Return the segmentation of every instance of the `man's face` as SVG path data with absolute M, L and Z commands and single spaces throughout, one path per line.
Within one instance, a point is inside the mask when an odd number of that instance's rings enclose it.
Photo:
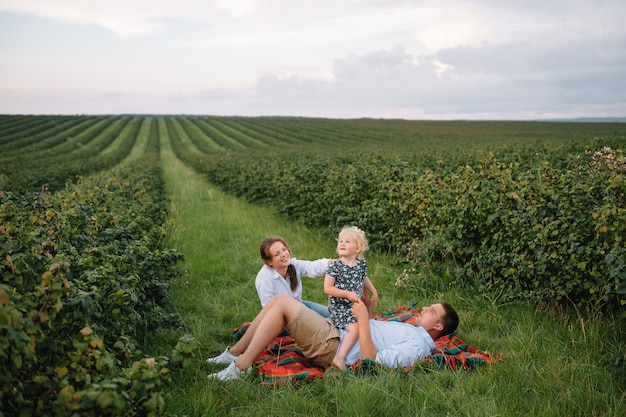
M 426 330 L 433 330 L 431 329 L 440 330 L 443 328 L 443 325 L 437 322 L 445 315 L 445 310 L 441 304 L 433 304 L 433 305 L 422 307 L 419 315 L 416 321 L 416 324 L 422 327 Z

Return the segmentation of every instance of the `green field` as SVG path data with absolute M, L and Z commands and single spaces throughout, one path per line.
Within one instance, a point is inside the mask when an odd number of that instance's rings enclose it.
M 434 415 L 472 415 L 621 416 L 626 403 L 625 333 L 626 265 L 623 237 L 626 232 L 626 163 L 621 151 L 626 143 L 626 123 L 415 121 L 406 120 L 148 116 L 18 116 L 0 115 L 0 235 L 2 239 L 0 297 L 0 415 L 174 415 L 178 416 L 277 415 Z M 419 306 L 441 299 L 451 302 L 462 315 L 458 335 L 479 348 L 506 354 L 506 359 L 473 370 L 415 369 L 407 373 L 381 369 L 376 374 L 345 375 L 291 385 L 261 386 L 256 375 L 229 384 L 205 379 L 216 368 L 203 361 L 234 342 L 232 329 L 251 319 L 260 307 L 253 282 L 259 266 L 258 247 L 262 238 L 273 233 L 286 238 L 297 258 L 333 257 L 337 228 L 356 223 L 367 231 L 374 249 L 366 254 L 369 272 L 380 294 L 379 312 L 414 301 Z M 324 303 L 322 282 L 304 279 L 305 297 Z

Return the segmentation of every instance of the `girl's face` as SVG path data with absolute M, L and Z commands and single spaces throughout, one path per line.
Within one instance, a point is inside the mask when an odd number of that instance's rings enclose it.
M 269 247 L 268 254 L 270 258 L 266 263 L 271 267 L 275 269 L 280 269 L 286 267 L 290 264 L 290 260 L 291 256 L 289 249 L 285 245 L 285 244 L 279 241 L 276 241 Z
M 338 238 L 337 252 L 340 257 L 344 256 L 349 257 L 353 257 L 359 255 L 359 246 L 356 237 L 351 233 L 341 233 Z

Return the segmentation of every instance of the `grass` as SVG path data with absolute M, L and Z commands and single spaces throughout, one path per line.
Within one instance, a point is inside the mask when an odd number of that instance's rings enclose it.
M 294 256 L 304 259 L 334 256 L 335 238 L 287 221 L 270 208 L 253 206 L 224 194 L 176 160 L 169 148 L 169 140 L 162 139 L 163 161 L 168 192 L 171 199 L 170 246 L 185 254 L 186 278 L 172 286 L 173 304 L 182 315 L 186 328 L 160 330 L 147 341 L 150 351 L 168 353 L 182 334 L 190 333 L 201 345 L 197 360 L 176 383 L 167 404 L 168 414 L 179 416 L 309 416 L 332 415 L 363 416 L 515 416 L 519 415 L 562 416 L 624 416 L 626 379 L 623 369 L 626 352 L 623 321 L 609 318 L 583 319 L 575 315 L 553 314 L 525 304 L 503 304 L 497 298 L 445 284 L 449 272 L 424 272 L 422 279 L 407 287 L 398 288 L 394 284 L 403 267 L 391 257 L 367 252 L 369 273 L 380 294 L 380 311 L 414 300 L 420 305 L 442 299 L 451 302 L 461 314 L 460 337 L 481 348 L 508 354 L 506 359 L 474 371 L 422 370 L 405 373 L 382 369 L 375 375 L 350 375 L 308 382 L 300 386 L 260 386 L 254 374 L 244 380 L 227 383 L 207 380 L 206 375 L 222 368 L 204 363 L 206 357 L 221 352 L 225 346 L 233 343 L 232 328 L 253 317 L 260 307 L 254 286 L 254 278 L 261 264 L 257 248 L 266 235 L 281 235 L 289 242 Z M 304 279 L 305 297 L 320 302 L 325 301 L 321 280 Z

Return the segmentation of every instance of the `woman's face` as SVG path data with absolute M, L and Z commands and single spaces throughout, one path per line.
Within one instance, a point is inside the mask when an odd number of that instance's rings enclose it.
M 268 265 L 275 269 L 280 269 L 285 268 L 290 265 L 290 261 L 291 255 L 289 249 L 285 245 L 285 244 L 279 241 L 275 241 L 269 248 L 268 253 L 271 259 L 267 261 Z

